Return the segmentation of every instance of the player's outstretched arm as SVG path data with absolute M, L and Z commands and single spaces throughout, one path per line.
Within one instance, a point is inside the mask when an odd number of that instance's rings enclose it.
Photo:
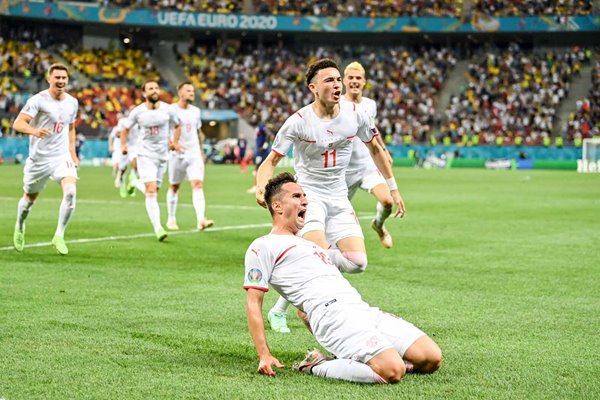
M 393 217 L 403 217 L 406 211 L 404 202 L 398 190 L 397 184 L 393 175 L 392 165 L 390 163 L 386 154 L 386 150 L 381 146 L 377 140 L 373 140 L 367 144 L 371 155 L 377 167 L 382 174 L 386 181 L 390 190 L 390 193 L 394 202 L 397 205 L 397 209 Z
M 256 289 L 249 288 L 247 291 L 247 302 L 246 311 L 249 329 L 259 358 L 259 365 L 257 371 L 261 374 L 272 376 L 277 375 L 273 367 L 281 368 L 285 367 L 271 354 L 267 344 L 262 313 L 262 307 L 264 295 L 263 291 Z
M 283 156 L 276 153 L 272 151 L 260 166 L 257 171 L 257 181 L 256 200 L 258 204 L 265 208 L 267 207 L 264 197 L 264 191 L 265 187 L 269 180 L 272 176 L 275 168 L 283 157 Z

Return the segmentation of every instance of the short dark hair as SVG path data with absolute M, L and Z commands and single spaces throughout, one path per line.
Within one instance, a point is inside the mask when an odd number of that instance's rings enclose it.
M 314 63 L 310 64 L 307 70 L 305 77 L 305 82 L 307 86 L 311 83 L 316 74 L 321 70 L 327 68 L 336 68 L 339 72 L 339 68 L 336 62 L 331 59 L 326 58 L 315 61 Z
M 265 187 L 265 193 L 264 198 L 268 208 L 268 209 L 272 216 L 274 212 L 272 207 L 272 203 L 277 196 L 281 191 L 283 185 L 290 182 L 295 183 L 296 179 L 291 173 L 287 172 L 283 172 L 271 178 L 268 182 Z
M 155 84 L 159 85 L 159 81 L 156 79 L 148 79 L 144 81 L 141 87 L 141 89 L 144 93 L 146 85 L 150 83 L 157 83 Z
M 178 92 L 183 86 L 187 85 L 191 85 L 193 86 L 192 82 L 188 81 L 183 81 L 185 82 L 181 82 L 177 87 Z
M 51 75 L 53 71 L 58 70 L 63 70 L 67 73 L 67 77 L 69 75 L 69 71 L 67 66 L 61 63 L 55 63 L 51 65 L 50 66 L 47 73 L 49 77 Z

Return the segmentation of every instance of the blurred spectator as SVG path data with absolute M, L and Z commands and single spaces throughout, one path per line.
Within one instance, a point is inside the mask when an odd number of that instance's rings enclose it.
M 548 15 L 590 15 L 593 5 L 593 0 L 474 0 L 474 9 L 489 15 L 498 16 L 525 16 Z
M 576 111 L 571 114 L 567 125 L 566 138 L 568 143 L 573 144 L 580 147 L 583 139 L 593 137 L 600 137 L 600 62 L 598 57 L 591 74 L 591 81 L 592 85 L 590 89 L 588 97 L 577 101 L 576 104 Z

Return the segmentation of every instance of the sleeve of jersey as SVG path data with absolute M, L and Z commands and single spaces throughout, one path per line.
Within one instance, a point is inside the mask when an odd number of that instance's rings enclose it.
M 372 141 L 379 133 L 375 125 L 373 120 L 366 111 L 357 111 L 358 123 L 359 128 L 358 129 L 357 135 L 363 142 L 368 143 Z
M 293 145 L 294 141 L 298 134 L 297 129 L 298 125 L 296 121 L 296 114 L 295 114 L 288 118 L 284 124 L 279 130 L 274 140 L 272 147 L 272 151 L 281 156 L 285 156 Z
M 180 125 L 180 120 L 173 107 L 170 107 L 169 109 L 170 121 L 172 126 L 176 126 Z
M 39 108 L 37 100 L 37 97 L 33 97 L 28 100 L 23 108 L 22 107 L 21 113 L 22 113 L 29 116 L 33 118 L 37 115 Z
M 76 122 L 78 114 L 78 104 L 77 100 L 74 100 L 74 110 L 71 119 L 70 124 L 74 124 Z
M 198 122 L 197 120 L 198 125 L 198 129 L 200 129 L 202 126 L 202 122 L 201 111 L 199 108 L 198 113 Z
M 122 124 L 122 128 L 128 129 L 128 130 L 132 128 L 135 125 L 136 121 L 137 113 L 137 109 L 133 109 L 135 110 L 132 110 L 128 117 L 124 118 Z
M 269 289 L 269 280 L 271 272 L 273 268 L 273 260 L 270 260 L 269 254 L 266 248 L 258 241 L 254 241 L 247 251 L 245 257 L 245 275 L 243 289 L 256 289 L 267 292 Z

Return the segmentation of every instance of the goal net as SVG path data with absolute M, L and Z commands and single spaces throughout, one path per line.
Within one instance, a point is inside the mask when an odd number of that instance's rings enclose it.
M 578 165 L 577 170 L 581 173 L 593 173 L 591 172 L 600 173 L 600 138 L 594 138 L 590 139 L 583 139 L 582 155 L 582 159 L 578 160 Z

